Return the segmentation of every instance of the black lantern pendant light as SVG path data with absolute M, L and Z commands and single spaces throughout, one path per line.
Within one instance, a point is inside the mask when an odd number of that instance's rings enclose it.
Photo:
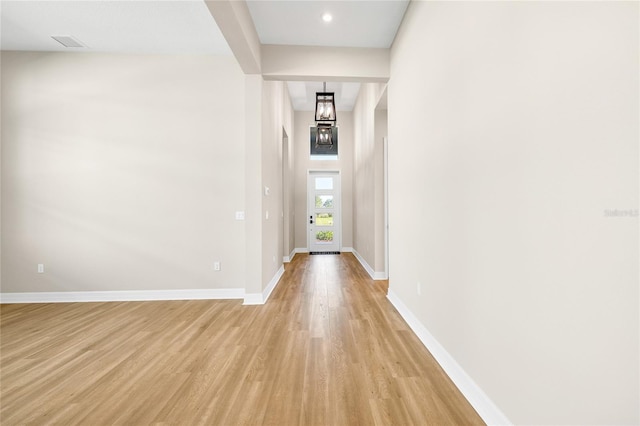
M 317 128 L 316 140 L 316 144 L 318 147 L 322 147 L 326 149 L 333 149 L 333 138 L 332 125 L 328 123 L 318 123 Z
M 337 127 L 335 127 L 336 119 L 335 97 L 333 92 L 326 92 L 326 81 L 323 85 L 323 92 L 316 92 L 316 102 L 315 117 L 316 125 L 314 129 L 312 126 L 311 143 L 311 155 L 329 155 L 338 156 L 337 146 L 338 140 Z
M 315 121 L 320 122 L 336 122 L 336 118 L 335 99 L 334 92 L 326 92 L 326 81 L 323 85 L 323 92 L 317 92 L 316 95 Z

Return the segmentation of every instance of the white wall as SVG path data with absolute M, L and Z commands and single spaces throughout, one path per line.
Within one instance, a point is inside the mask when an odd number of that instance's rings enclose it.
M 389 87 L 390 233 L 390 288 L 514 424 L 639 424 L 639 366 L 638 217 L 605 216 L 606 209 L 638 209 L 639 61 L 638 2 L 412 2 L 393 46 Z M 417 282 L 422 282 L 422 295 L 417 295 Z
M 286 167 L 291 167 L 290 162 L 284 157 L 285 151 L 292 151 L 293 133 L 293 112 L 287 87 L 283 82 L 264 81 L 263 88 L 262 172 L 262 281 L 264 289 L 282 265 L 284 256 L 290 254 L 284 252 L 285 243 L 284 238 L 284 212 L 285 200 L 293 190 L 289 187 L 286 194 L 283 185 L 283 174 Z M 285 133 L 292 136 L 287 140 L 288 149 L 284 150 L 283 137 Z M 269 195 L 265 195 L 264 190 L 265 186 L 269 188 Z
M 295 111 L 295 118 L 295 197 L 294 201 L 295 213 L 294 219 L 295 237 L 295 248 L 307 249 L 307 176 L 309 170 L 340 170 L 341 174 L 342 206 L 342 248 L 349 248 L 353 246 L 352 222 L 353 200 L 353 112 L 337 111 L 339 131 L 339 159 L 335 161 L 317 160 L 310 160 L 309 152 L 310 148 L 309 133 L 309 127 L 315 125 L 313 111 Z
M 386 111 L 375 111 L 378 102 L 385 85 L 376 83 L 363 83 L 354 108 L 354 224 L 353 228 L 354 238 L 354 248 L 357 253 L 378 276 L 384 276 L 384 217 L 383 154 L 383 137 L 387 135 Z
M 374 271 L 378 272 L 381 276 L 385 276 L 385 259 L 386 250 L 385 245 L 385 218 L 384 165 L 384 140 L 388 135 L 388 113 L 387 109 L 376 109 L 374 119 L 374 159 L 375 163 L 374 172 L 374 232 L 375 238 L 374 242 L 375 256 L 373 267 Z
M 245 292 L 251 296 L 245 295 L 245 303 L 248 296 L 256 301 L 262 300 L 263 284 L 263 255 L 262 234 L 263 224 L 262 201 L 262 169 L 263 165 L 262 150 L 263 118 L 263 81 L 261 75 L 245 75 L 245 121 L 244 125 L 245 143 L 245 187 L 244 191 L 245 205 Z
M 262 45 L 261 52 L 261 68 L 262 74 L 266 79 L 286 81 L 290 80 L 303 81 L 336 81 L 340 82 L 353 81 L 387 81 L 389 74 L 389 49 L 383 48 L 368 48 L 313 46 L 281 45 Z
M 196 56 L 157 56 L 2 52 L 2 292 L 27 292 L 233 288 L 244 288 L 245 267 L 244 225 L 234 219 L 234 211 L 244 209 L 244 76 L 232 57 Z M 213 260 L 220 260 L 223 270 L 214 273 Z M 37 263 L 45 264 L 45 274 L 37 274 Z
M 283 222 L 284 227 L 283 242 L 283 256 L 288 259 L 295 248 L 295 230 L 294 226 L 295 222 L 294 218 L 295 212 L 294 192 L 295 186 L 294 173 L 295 175 L 294 164 L 294 143 L 295 138 L 293 134 L 289 134 L 286 129 L 283 144 L 283 161 L 284 169 L 283 184 L 284 198 L 283 202 L 284 214 Z M 291 109 L 292 123 L 293 121 L 294 111 Z

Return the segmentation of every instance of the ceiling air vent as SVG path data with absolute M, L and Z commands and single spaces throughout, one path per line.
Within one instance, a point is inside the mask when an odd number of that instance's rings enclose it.
M 51 36 L 52 38 L 64 46 L 68 48 L 85 48 L 86 46 L 82 43 L 73 37 L 71 36 L 67 36 L 61 35 L 59 36 Z

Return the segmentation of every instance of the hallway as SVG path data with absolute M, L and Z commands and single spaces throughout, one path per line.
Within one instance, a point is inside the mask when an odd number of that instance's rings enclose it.
M 291 425 L 482 424 L 481 420 L 386 299 L 386 282 L 372 281 L 351 253 L 334 256 L 296 255 L 268 302 L 262 306 L 242 306 L 239 301 L 202 300 L 192 301 L 1 305 L 1 360 L 2 424 L 42 423 L 83 424 L 260 424 Z

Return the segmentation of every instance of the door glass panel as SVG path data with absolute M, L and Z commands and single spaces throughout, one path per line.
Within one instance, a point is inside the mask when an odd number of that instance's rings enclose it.
M 316 195 L 315 198 L 315 204 L 316 208 L 332 208 L 333 206 L 333 196 L 331 195 Z
M 341 216 L 340 212 L 341 202 L 341 197 L 340 193 L 341 183 L 339 172 L 335 171 L 312 171 L 308 173 L 307 184 L 307 237 L 309 252 L 326 252 L 339 251 L 341 247 Z
M 315 180 L 315 189 L 318 190 L 332 190 L 333 188 L 333 178 L 331 177 L 316 177 Z
M 321 244 L 328 244 L 333 242 L 333 231 L 328 231 L 325 230 L 321 231 L 317 231 L 315 235 L 316 241 L 316 243 Z
M 333 213 L 316 213 L 316 218 L 315 222 L 317 226 L 333 226 L 334 222 L 333 221 Z

